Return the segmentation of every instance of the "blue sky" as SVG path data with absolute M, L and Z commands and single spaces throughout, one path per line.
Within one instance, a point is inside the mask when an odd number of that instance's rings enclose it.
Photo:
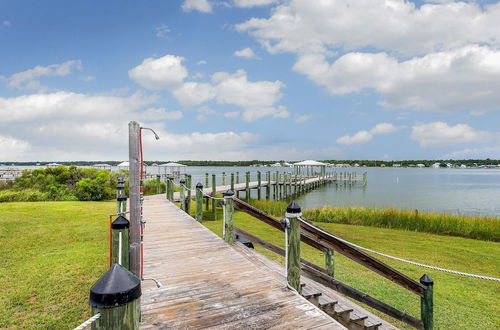
M 248 159 L 371 159 L 500 158 L 500 134 L 498 130 L 500 103 L 500 3 L 490 2 L 345 0 L 325 1 L 236 0 L 134 1 L 7 1 L 0 2 L 0 149 L 0 161 L 43 160 L 98 160 L 127 158 L 127 123 L 132 119 L 155 129 L 162 138 L 158 141 L 145 136 L 145 150 L 148 159 L 178 160 L 185 159 L 239 160 Z

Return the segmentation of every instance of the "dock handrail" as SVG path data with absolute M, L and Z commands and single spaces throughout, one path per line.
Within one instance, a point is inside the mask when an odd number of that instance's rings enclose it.
M 308 221 L 300 217 L 301 229 L 301 241 L 319 250 L 324 251 L 328 248 L 332 249 L 395 283 L 416 294 L 423 298 L 425 287 L 421 284 L 368 254 L 346 243 L 335 236 Z M 235 208 L 252 216 L 279 230 L 284 231 L 279 221 L 252 206 L 247 203 L 235 198 Z
M 429 323 L 429 306 L 425 305 L 429 300 L 429 288 L 422 283 L 422 278 L 432 280 L 424 275 L 421 279 L 421 283 L 416 281 L 379 260 L 318 226 L 306 219 L 299 216 L 300 232 L 300 241 L 323 252 L 334 250 L 350 259 L 411 292 L 419 296 L 424 303 L 421 306 L 422 320 L 410 315 L 333 278 L 328 271 L 305 260 L 300 259 L 302 272 L 319 282 L 350 297 L 419 329 L 432 329 L 432 315 Z M 281 231 L 285 231 L 280 221 L 245 202 L 234 197 L 234 208 L 251 216 Z M 244 238 L 280 255 L 285 256 L 285 250 L 248 233 L 234 226 L 234 232 Z

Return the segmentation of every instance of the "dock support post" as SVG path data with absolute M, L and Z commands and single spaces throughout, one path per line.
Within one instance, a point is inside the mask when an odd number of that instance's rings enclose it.
M 186 211 L 185 206 L 185 179 L 181 179 L 179 183 L 180 183 L 180 196 L 179 200 L 180 204 L 180 208 L 185 211 Z
M 270 172 L 269 170 L 266 174 L 267 183 L 266 190 L 266 200 L 268 200 L 270 199 L 271 183 L 271 177 Z
M 235 191 L 234 188 L 235 181 L 234 178 L 234 173 L 231 173 L 231 178 L 230 187 L 231 191 L 235 192 L 233 191 Z
M 139 278 L 120 265 L 115 264 L 90 288 L 90 297 L 91 315 L 95 315 L 100 312 L 100 317 L 92 323 L 91 330 L 112 330 L 127 329 L 134 330 L 139 329 L 140 310 L 141 282 Z
M 257 179 L 258 183 L 257 190 L 257 199 L 260 200 L 261 200 L 261 173 L 259 170 L 257 173 Z
M 329 276 L 334 277 L 334 252 L 332 249 L 328 248 L 327 249 L 325 255 L 325 268 Z
M 250 190 L 249 186 L 250 178 L 250 172 L 247 171 L 246 174 L 246 188 L 245 193 L 246 193 L 245 197 L 247 201 L 250 200 Z
M 141 183 L 140 172 L 141 163 L 140 156 L 140 145 L 139 141 L 140 129 L 140 125 L 135 121 L 131 121 L 129 124 L 129 190 L 130 212 L 130 269 L 133 274 L 138 277 L 141 277 L 141 256 L 140 252 L 141 248 L 141 196 L 140 187 Z
M 221 181 L 222 179 L 222 184 L 220 185 L 225 186 L 226 182 L 226 176 L 225 172 L 222 172 L 222 177 Z
M 203 213 L 202 209 L 203 203 L 203 184 L 200 182 L 198 182 L 196 186 L 196 220 L 201 223 L 203 220 Z
M 212 174 L 212 197 L 214 197 L 215 199 L 216 193 L 216 175 L 214 174 Z M 216 200 L 212 198 L 212 219 L 215 220 L 216 218 Z
M 209 174 L 207 173 L 205 173 L 205 187 L 208 188 L 209 186 Z M 207 197 L 205 200 L 205 208 L 207 212 L 209 209 L 209 200 Z
M 129 261 L 129 228 L 130 224 L 128 220 L 123 215 L 119 215 L 112 223 L 112 257 L 111 264 L 120 264 L 128 270 L 130 266 Z
M 301 292 L 300 277 L 301 270 L 300 259 L 300 223 L 299 218 L 301 215 L 301 207 L 294 202 L 292 202 L 287 207 L 285 217 L 287 221 L 286 226 L 286 234 L 287 238 L 286 247 L 287 245 L 286 253 L 286 257 L 287 279 L 288 285 L 300 293 Z
M 157 175 L 156 178 L 156 194 L 160 194 L 161 192 L 161 185 L 160 180 L 161 176 L 159 175 Z
M 421 317 L 423 324 L 425 330 L 432 330 L 433 328 L 433 280 L 425 273 L 420 279 L 420 283 L 425 286 L 424 295 L 421 299 Z
M 192 177 L 189 173 L 187 176 L 186 174 L 186 182 L 187 192 L 187 196 L 185 204 L 186 206 L 185 208 L 187 213 L 190 214 L 191 210 L 190 205 L 191 207 L 191 202 L 192 194 L 191 190 L 192 186 Z
M 228 243 L 234 243 L 234 221 L 233 217 L 234 211 L 234 202 L 233 198 L 234 194 L 230 189 L 223 194 L 224 198 L 225 207 L 224 208 L 225 213 L 224 216 L 224 241 Z
M 277 178 L 276 173 L 273 173 L 274 180 L 272 181 L 274 181 L 273 194 L 273 200 L 276 201 L 277 199 Z
M 239 184 L 239 172 L 236 172 L 236 184 Z

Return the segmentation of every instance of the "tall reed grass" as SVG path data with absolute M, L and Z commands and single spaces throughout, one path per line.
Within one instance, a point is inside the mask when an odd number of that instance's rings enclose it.
M 492 241 L 500 242 L 500 219 L 493 217 L 477 217 L 461 215 L 450 215 L 419 212 L 418 210 L 397 210 L 393 208 L 381 209 L 366 208 L 362 207 L 357 208 L 351 207 L 345 208 L 323 207 L 303 211 L 303 216 L 312 221 L 330 223 L 335 223 L 399 229 L 444 235 L 455 236 Z M 288 202 L 278 201 L 264 201 L 252 200 L 250 204 L 271 215 L 279 217 L 283 217 Z

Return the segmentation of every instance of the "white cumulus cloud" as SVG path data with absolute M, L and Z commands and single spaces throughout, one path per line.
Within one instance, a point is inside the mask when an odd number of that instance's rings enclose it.
M 345 135 L 337 139 L 336 141 L 338 144 L 349 145 L 360 144 L 365 143 L 373 139 L 377 135 L 381 135 L 393 133 L 404 128 L 404 126 L 399 127 L 395 127 L 392 123 L 380 123 L 376 125 L 369 131 L 363 130 L 358 132 L 351 136 Z
M 358 92 L 364 89 L 372 89 L 380 93 L 382 105 L 393 108 L 407 108 L 426 111 L 447 112 L 465 110 L 473 114 L 480 114 L 500 108 L 500 94 L 495 92 L 500 88 L 500 30 L 496 27 L 500 18 L 500 3 L 481 5 L 474 2 L 450 1 L 432 1 L 418 6 L 412 2 L 401 0 L 362 0 L 356 1 L 344 0 L 322 1 L 293 0 L 277 4 L 268 18 L 252 18 L 236 26 L 237 30 L 254 36 L 270 53 L 291 52 L 298 56 L 293 69 L 329 90 L 333 94 L 342 94 Z
M 488 132 L 477 130 L 466 124 L 459 124 L 451 126 L 444 122 L 438 121 L 434 122 L 414 125 L 411 133 L 410 138 L 418 142 L 423 147 L 434 147 L 447 146 L 456 144 L 478 142 L 486 142 L 492 138 L 492 134 Z
M 245 8 L 249 8 L 259 6 L 263 6 L 272 4 L 277 2 L 280 0 L 234 0 L 234 4 L 236 7 Z
M 70 60 L 60 64 L 53 64 L 46 66 L 36 66 L 28 70 L 16 73 L 5 79 L 8 87 L 35 89 L 42 89 L 44 88 L 38 79 L 45 76 L 46 77 L 54 76 L 61 77 L 67 76 L 76 70 L 82 70 L 82 62 L 79 60 Z
M 212 13 L 212 3 L 207 0 L 185 0 L 181 7 L 185 12 L 189 12 L 194 10 L 197 11 L 204 13 Z
M 234 55 L 238 57 L 243 57 L 249 59 L 254 59 L 258 58 L 257 56 L 251 48 L 245 48 L 234 52 Z
M 179 56 L 171 55 L 166 55 L 159 58 L 147 58 L 139 65 L 129 71 L 129 77 L 141 86 L 148 89 L 154 90 L 169 89 L 180 85 L 187 76 L 188 74 L 187 69 L 182 64 L 184 58 Z

